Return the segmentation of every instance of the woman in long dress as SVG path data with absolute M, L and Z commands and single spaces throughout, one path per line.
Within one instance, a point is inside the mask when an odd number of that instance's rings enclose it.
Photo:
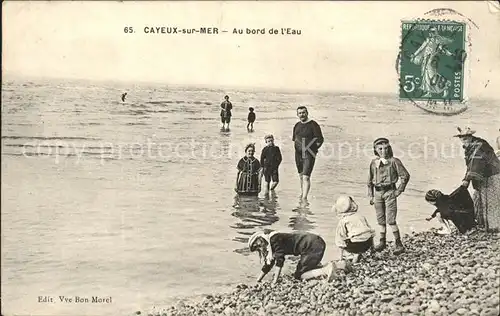
M 459 133 L 454 137 L 459 137 L 462 142 L 465 153 L 465 161 L 467 170 L 461 185 L 467 188 L 470 182 L 475 190 L 473 195 L 474 205 L 476 212 L 476 220 L 479 226 L 484 228 L 488 231 L 496 231 L 500 229 L 500 160 L 496 155 L 494 149 L 483 139 L 472 135 L 476 132 L 468 128 L 464 131 L 458 128 Z
M 248 144 L 245 148 L 245 156 L 239 160 L 237 167 L 238 171 L 236 182 L 236 186 L 235 190 L 238 194 L 245 195 L 257 195 L 261 190 L 261 166 L 259 160 L 254 157 L 255 151 L 255 144 Z

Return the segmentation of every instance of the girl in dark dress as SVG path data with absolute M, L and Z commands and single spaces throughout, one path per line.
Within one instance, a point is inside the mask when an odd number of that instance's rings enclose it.
M 439 213 L 440 215 L 439 220 L 443 226 L 441 230 L 438 231 L 439 234 L 445 235 L 451 233 L 451 229 L 448 221 L 451 221 L 456 226 L 460 233 L 464 234 L 476 226 L 473 201 L 466 187 L 461 186 L 449 195 L 444 194 L 438 190 L 431 190 L 426 193 L 425 200 L 436 207 L 435 211 L 429 218 L 425 219 L 429 221 Z
M 256 232 L 249 238 L 248 247 L 251 252 L 257 251 L 263 263 L 262 269 L 257 281 L 260 282 L 270 271 L 274 264 L 278 269 L 274 276 L 273 283 L 276 283 L 279 279 L 286 255 L 291 255 L 300 256 L 294 275 L 295 279 L 304 280 L 326 276 L 328 281 L 331 281 L 335 275 L 337 269 L 341 269 L 347 272 L 352 270 L 350 264 L 345 261 L 341 261 L 337 263 L 330 262 L 322 267 L 321 263 L 326 247 L 326 243 L 320 236 L 309 233 L 284 233 L 273 231 L 269 232 Z
M 238 172 L 236 180 L 236 186 L 235 190 L 238 194 L 245 195 L 257 195 L 261 190 L 261 176 L 260 178 L 261 166 L 259 160 L 254 157 L 255 149 L 255 144 L 248 144 L 245 148 L 246 156 L 240 159 L 237 166 Z

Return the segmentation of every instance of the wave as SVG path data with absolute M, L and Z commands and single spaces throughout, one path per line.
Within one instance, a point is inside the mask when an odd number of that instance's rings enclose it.
M 123 125 L 130 126 L 142 126 L 140 125 L 145 126 L 150 125 L 150 124 L 143 122 L 138 122 L 134 123 L 126 123 Z
M 18 139 L 39 140 L 101 140 L 100 138 L 82 137 L 65 137 L 61 136 L 61 137 L 54 136 L 50 137 L 34 136 L 3 136 L 0 138 L 5 139 Z
M 6 147 L 23 148 L 67 148 L 68 146 L 59 145 L 41 144 L 34 145 L 32 144 L 4 144 L 2 145 Z M 82 149 L 99 150 L 108 149 L 110 150 L 114 148 L 110 146 L 72 146 L 73 149 Z
M 213 105 L 213 103 L 208 101 L 196 101 L 176 100 L 161 100 L 159 101 L 149 101 L 145 103 L 150 104 L 157 105 L 176 104 L 194 104 L 199 105 L 203 104 L 208 105 Z

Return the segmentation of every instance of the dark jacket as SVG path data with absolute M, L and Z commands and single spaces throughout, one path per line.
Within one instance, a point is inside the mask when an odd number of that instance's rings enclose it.
M 268 273 L 274 264 L 278 267 L 283 267 L 286 255 L 302 256 L 310 253 L 314 253 L 325 250 L 325 242 L 320 236 L 309 233 L 277 233 L 271 237 L 270 242 L 273 253 L 273 260 L 270 265 L 266 264 L 261 268 L 264 273 Z
M 294 126 L 292 139 L 294 143 L 295 150 L 298 152 L 311 151 L 316 154 L 324 142 L 324 138 L 320 127 L 318 123 L 313 120 L 311 120 L 306 123 L 298 122 Z
M 248 115 L 248 122 L 252 123 L 255 122 L 256 118 L 256 116 L 255 112 L 249 112 Z
M 277 146 L 268 146 L 264 147 L 261 153 L 261 157 L 260 162 L 265 171 L 272 171 L 277 170 L 282 161 L 282 155 L 279 147 Z
M 437 208 L 431 216 L 434 218 L 438 212 L 440 213 L 442 218 L 447 220 L 451 220 L 457 228 L 462 234 L 473 228 L 476 224 L 474 218 L 474 204 L 468 190 L 463 186 L 461 186 L 449 195 L 443 195 L 438 198 L 436 202 L 436 206 Z
M 484 140 L 474 136 L 472 144 L 465 148 L 465 161 L 467 169 L 464 179 L 472 182 L 473 188 L 477 189 L 485 179 L 500 173 L 500 161 L 492 147 Z

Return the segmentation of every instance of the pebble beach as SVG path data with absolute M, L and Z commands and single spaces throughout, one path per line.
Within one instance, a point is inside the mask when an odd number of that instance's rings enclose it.
M 499 315 L 499 299 L 500 281 L 498 271 L 500 255 L 499 248 L 500 234 L 492 234 L 479 231 L 467 236 L 455 234 L 444 236 L 440 236 L 431 231 L 426 231 L 404 236 L 406 252 L 398 257 L 391 254 L 394 246 L 391 242 L 387 249 L 382 252 L 364 256 L 362 260 L 354 265 L 355 272 L 345 274 L 341 271 L 333 281 L 328 283 L 324 280 L 313 280 L 305 282 L 296 281 L 289 275 L 284 275 L 279 283 L 273 286 L 268 281 L 261 284 L 240 284 L 230 293 L 215 295 L 206 295 L 203 299 L 196 301 L 182 301 L 165 309 L 146 312 L 136 311 L 136 315 L 158 316 L 173 315 L 362 315 L 466 315 L 493 316 Z

